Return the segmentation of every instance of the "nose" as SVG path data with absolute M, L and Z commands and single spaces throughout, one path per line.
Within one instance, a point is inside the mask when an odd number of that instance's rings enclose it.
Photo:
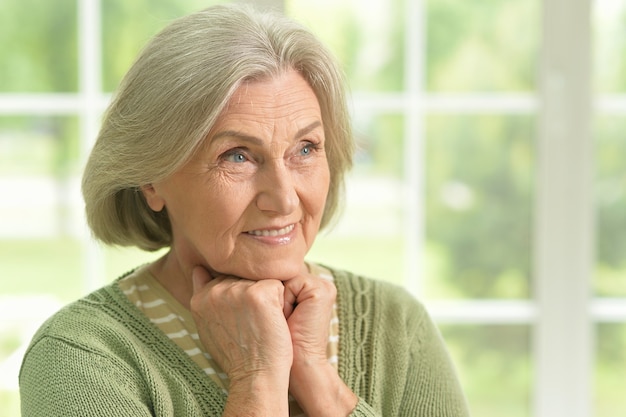
M 299 199 L 293 174 L 284 164 L 283 159 L 275 159 L 265 164 L 258 174 L 258 190 L 256 202 L 258 208 L 262 211 L 279 215 L 286 215 L 292 213 L 296 210 L 299 205 Z

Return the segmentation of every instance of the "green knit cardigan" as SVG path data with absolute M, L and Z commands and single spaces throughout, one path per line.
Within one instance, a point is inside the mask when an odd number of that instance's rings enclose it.
M 123 294 L 115 282 L 65 307 L 46 322 L 34 337 L 24 357 L 20 374 L 21 416 L 71 417 L 112 416 L 136 417 L 151 416 L 221 416 L 226 402 L 226 394 L 173 342 L 147 319 Z M 460 417 L 469 415 L 466 401 L 440 334 L 422 306 L 402 288 L 339 271 L 333 271 L 337 288 L 339 324 L 339 375 L 359 397 L 359 402 L 351 416 L 389 416 Z

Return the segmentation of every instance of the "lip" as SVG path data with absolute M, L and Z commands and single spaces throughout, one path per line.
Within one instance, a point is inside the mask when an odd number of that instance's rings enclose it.
M 247 231 L 246 233 L 254 236 L 261 237 L 265 237 L 272 236 L 270 237 L 282 236 L 290 233 L 295 228 L 295 224 L 291 224 L 284 227 L 278 228 L 273 228 L 253 230 Z
M 282 244 L 289 243 L 293 239 L 296 229 L 296 223 L 293 223 L 286 226 L 280 227 L 267 228 L 251 230 L 244 232 L 244 234 L 254 239 L 269 243 L 275 243 Z

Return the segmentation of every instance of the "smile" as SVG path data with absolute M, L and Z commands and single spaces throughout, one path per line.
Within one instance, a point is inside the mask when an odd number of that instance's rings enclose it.
M 264 230 L 257 230 L 249 231 L 246 233 L 256 236 L 270 237 L 279 236 L 285 235 L 289 233 L 294 229 L 295 226 L 296 225 L 292 224 L 290 225 L 280 229 Z

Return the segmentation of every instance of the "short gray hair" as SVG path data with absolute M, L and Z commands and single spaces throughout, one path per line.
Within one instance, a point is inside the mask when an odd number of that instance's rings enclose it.
M 321 227 L 326 227 L 335 216 L 343 195 L 344 175 L 351 168 L 354 146 L 346 100 L 344 77 L 332 55 L 309 30 L 287 18 L 276 14 L 258 12 L 247 6 L 222 5 L 209 8 L 173 21 L 148 43 L 126 75 L 105 115 L 101 129 L 86 166 L 82 183 L 87 221 L 95 238 L 109 244 L 138 247 L 145 250 L 157 250 L 171 245 L 172 233 L 166 210 L 156 213 L 149 208 L 140 190 L 141 186 L 165 179 L 186 163 L 201 145 L 231 96 L 242 83 L 274 76 L 292 68 L 298 71 L 311 86 L 320 104 L 326 139 L 325 147 L 329 165 L 331 180 Z

